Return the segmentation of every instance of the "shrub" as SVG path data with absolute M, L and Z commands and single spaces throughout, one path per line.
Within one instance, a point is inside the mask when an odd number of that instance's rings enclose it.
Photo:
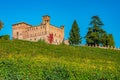
M 0 39 L 5 40 L 10 40 L 10 36 L 8 35 L 2 35 L 4 36 L 0 36 Z

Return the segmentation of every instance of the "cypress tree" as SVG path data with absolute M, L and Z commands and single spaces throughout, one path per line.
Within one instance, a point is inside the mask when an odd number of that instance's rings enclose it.
M 75 19 L 72 25 L 72 29 L 70 31 L 69 36 L 70 34 L 69 41 L 70 45 L 77 45 L 81 43 L 80 30 L 79 28 L 76 20 Z

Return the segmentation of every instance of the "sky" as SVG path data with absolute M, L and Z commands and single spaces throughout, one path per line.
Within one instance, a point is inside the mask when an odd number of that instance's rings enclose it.
M 4 28 L 0 31 L 0 35 L 2 35 L 9 34 L 12 38 L 12 24 L 14 24 L 20 22 L 25 22 L 34 26 L 40 24 L 42 20 L 42 16 L 45 15 L 49 15 L 51 19 L 50 22 L 52 24 L 59 27 L 59 26 L 64 25 L 65 27 L 65 39 L 68 39 L 69 35 L 69 32 L 72 26 L 73 21 L 76 20 L 79 26 L 80 30 L 80 34 L 83 38 L 85 36 L 88 30 L 88 27 L 90 27 L 89 22 L 90 24 L 91 18 L 91 17 L 96 15 L 99 16 L 104 25 L 102 28 L 110 34 L 113 34 L 116 46 L 116 47 L 120 48 L 120 0 L 0 0 L 0 19 L 4 24 Z M 82 44 L 85 44 L 85 39 L 82 39 Z

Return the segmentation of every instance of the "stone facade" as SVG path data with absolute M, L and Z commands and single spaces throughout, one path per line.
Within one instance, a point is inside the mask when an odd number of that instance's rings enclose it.
M 33 26 L 28 24 L 24 22 L 19 23 L 11 25 L 14 27 L 12 27 L 13 33 L 13 39 L 18 39 L 23 40 L 34 41 L 43 40 L 48 43 L 50 43 L 49 39 L 48 39 L 50 34 L 52 34 L 53 37 L 52 44 L 61 44 L 63 42 L 64 38 L 64 26 L 62 26 L 59 28 L 54 26 L 50 24 L 50 16 L 46 16 L 48 15 L 42 17 L 42 21 L 40 25 L 38 26 Z
M 69 45 L 69 40 L 64 40 L 64 44 Z

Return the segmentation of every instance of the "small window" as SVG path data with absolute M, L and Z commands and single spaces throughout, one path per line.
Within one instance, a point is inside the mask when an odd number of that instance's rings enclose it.
M 47 34 L 47 32 L 44 33 Z
M 56 32 L 55 35 L 56 37 Z
M 61 37 L 60 34 L 59 37 Z
M 17 32 L 17 35 L 19 35 L 19 32 Z
M 32 35 L 29 36 L 32 37 Z

